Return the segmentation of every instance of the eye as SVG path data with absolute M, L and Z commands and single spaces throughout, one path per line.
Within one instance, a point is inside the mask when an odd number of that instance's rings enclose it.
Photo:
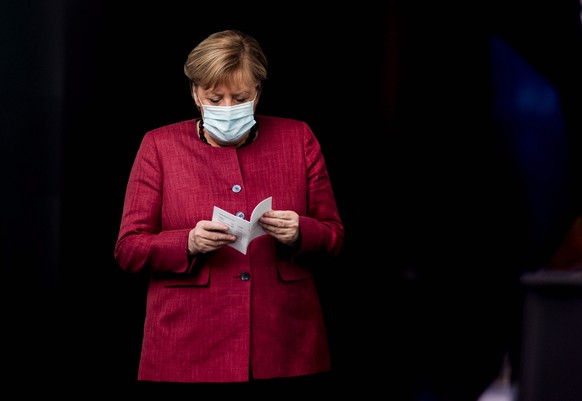
M 210 98 L 209 100 L 212 104 L 216 104 L 220 103 L 221 99 Z
M 243 97 L 241 98 L 236 98 L 236 101 L 239 103 L 244 103 L 248 101 L 248 97 Z

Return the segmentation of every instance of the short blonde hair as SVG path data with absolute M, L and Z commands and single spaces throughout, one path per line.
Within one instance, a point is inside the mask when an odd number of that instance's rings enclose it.
M 224 84 L 230 86 L 241 79 L 251 86 L 255 86 L 260 94 L 263 82 L 267 77 L 267 60 L 257 40 L 245 33 L 235 30 L 225 30 L 212 34 L 202 41 L 190 52 L 184 65 L 184 73 L 189 79 L 191 88 L 196 85 L 205 88 L 213 88 L 220 84 Z

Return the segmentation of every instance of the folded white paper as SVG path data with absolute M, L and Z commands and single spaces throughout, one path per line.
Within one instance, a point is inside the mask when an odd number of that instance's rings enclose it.
M 272 197 L 268 197 L 256 205 L 251 215 L 250 222 L 230 213 L 214 205 L 212 220 L 220 222 L 229 226 L 228 232 L 237 236 L 237 240 L 229 245 L 240 252 L 246 254 L 248 245 L 252 240 L 266 233 L 258 222 L 259 218 L 266 212 L 272 210 Z

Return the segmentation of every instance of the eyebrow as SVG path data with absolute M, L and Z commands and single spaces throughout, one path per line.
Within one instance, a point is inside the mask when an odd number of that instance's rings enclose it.
M 246 91 L 236 92 L 231 92 L 231 95 L 234 97 L 245 96 L 250 96 L 252 91 L 250 90 L 244 90 Z M 223 97 L 225 94 L 223 92 L 219 92 L 209 91 L 204 95 L 209 96 L 216 96 Z

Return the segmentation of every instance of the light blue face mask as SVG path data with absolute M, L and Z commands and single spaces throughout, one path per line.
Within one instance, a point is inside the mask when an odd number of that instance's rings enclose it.
M 202 104 L 203 116 L 203 127 L 214 140 L 220 144 L 237 144 L 255 123 L 254 114 L 254 100 L 233 106 L 220 106 L 206 105 Z

